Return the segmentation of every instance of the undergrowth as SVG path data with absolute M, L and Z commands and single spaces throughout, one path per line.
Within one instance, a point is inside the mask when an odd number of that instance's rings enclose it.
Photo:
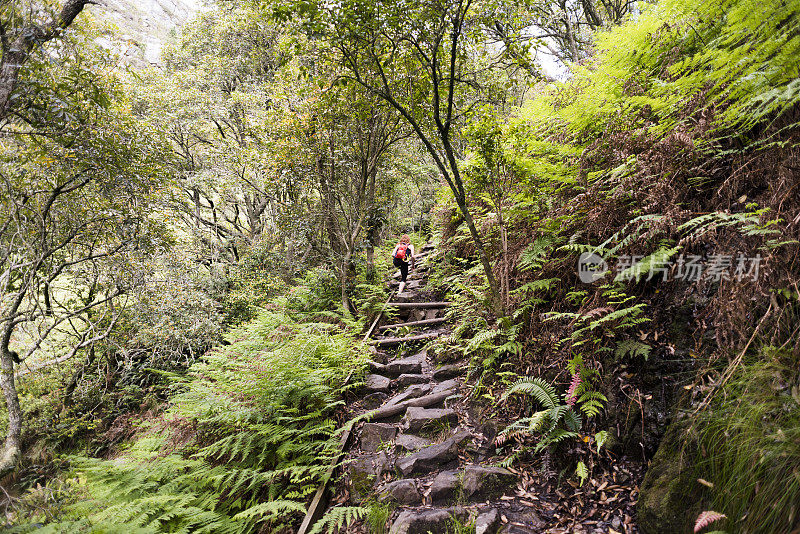
M 769 348 L 741 368 L 717 396 L 710 409 L 701 414 L 694 428 L 698 431 L 701 452 L 696 470 L 698 476 L 714 485 L 707 491 L 712 508 L 723 512 L 730 518 L 727 530 L 735 532 L 788 532 L 796 530 L 800 525 L 800 414 L 800 374 L 797 360 L 789 354 Z
M 356 343 L 350 333 L 328 323 L 298 323 L 284 313 L 285 301 L 271 304 L 277 311 L 263 311 L 256 319 L 233 331 L 228 337 L 233 344 L 210 352 L 192 368 L 188 377 L 173 376 L 174 395 L 170 398 L 171 409 L 160 419 L 143 424 L 137 440 L 111 460 L 71 457 L 73 483 L 65 493 L 82 498 L 64 498 L 59 506 L 49 506 L 44 517 L 35 505 L 35 494 L 22 504 L 14 532 L 36 532 L 36 522 L 53 521 L 39 532 L 244 532 L 273 531 L 294 523 L 305 511 L 305 502 L 316 489 L 338 449 L 336 414 L 344 391 L 359 384 L 359 372 L 366 358 L 363 345 Z

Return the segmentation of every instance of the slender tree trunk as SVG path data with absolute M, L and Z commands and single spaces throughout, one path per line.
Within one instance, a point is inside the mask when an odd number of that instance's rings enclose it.
M 72 397 L 79 381 L 84 375 L 88 367 L 92 365 L 96 358 L 96 350 L 94 345 L 91 345 L 89 351 L 86 361 L 75 371 L 66 387 L 65 386 L 64 394 L 62 398 L 62 404 L 65 406 L 69 406 L 74 402 Z
M 501 235 L 502 259 L 501 297 L 503 305 L 504 315 L 509 308 L 509 275 L 508 246 L 507 233 L 503 216 L 502 207 L 498 201 L 497 208 L 498 222 Z
M 0 479 L 15 470 L 21 452 L 20 445 L 20 439 L 22 423 L 22 413 L 15 384 L 13 356 L 6 346 L 0 350 L 0 387 L 3 393 L 8 413 L 8 427 L 3 450 L 0 460 Z
M 341 300 L 343 309 L 345 313 L 350 313 L 350 303 L 347 294 L 347 284 L 349 276 L 349 269 L 351 257 L 351 252 L 348 250 L 343 256 L 341 270 Z
M 366 248 L 367 274 L 368 280 L 371 282 L 376 279 L 376 272 L 374 260 L 374 248 L 373 243 L 369 242 Z
M 464 201 L 457 202 L 458 204 L 477 249 L 479 253 L 479 257 L 487 277 L 492 304 L 495 312 L 502 316 L 505 315 L 502 302 L 498 288 L 498 284 L 493 272 L 492 266 L 485 248 L 482 238 L 478 232 L 471 214 Z

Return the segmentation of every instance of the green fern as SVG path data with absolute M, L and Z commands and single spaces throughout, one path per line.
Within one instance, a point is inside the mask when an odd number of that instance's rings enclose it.
M 503 395 L 502 400 L 506 400 L 511 395 L 519 394 L 533 397 L 544 409 L 537 412 L 530 416 L 516 420 L 502 431 L 499 436 L 506 437 L 525 435 L 538 435 L 539 439 L 533 449 L 534 453 L 538 453 L 559 443 L 564 440 L 577 437 L 582 425 L 580 418 L 570 406 L 561 404 L 557 394 L 552 385 L 537 377 L 526 377 L 512 384 Z
M 581 412 L 585 414 L 588 417 L 593 417 L 599 414 L 604 408 L 608 400 L 602 393 L 595 391 L 589 391 L 582 394 L 578 399 L 577 403 L 580 407 Z
M 510 386 L 502 396 L 502 400 L 506 400 L 510 396 L 516 394 L 528 395 L 533 397 L 545 408 L 549 409 L 553 408 L 558 404 L 559 400 L 554 388 L 550 384 L 538 377 L 527 377 L 519 380 Z
M 355 522 L 368 517 L 370 512 L 368 508 L 360 507 L 352 507 L 338 506 L 329 509 L 325 514 L 313 527 L 309 534 L 319 534 L 323 532 L 332 533 L 353 525 Z
M 647 361 L 649 357 L 652 347 L 649 345 L 638 341 L 634 339 L 627 339 L 618 343 L 614 353 L 615 359 L 619 360 L 620 359 L 627 356 L 634 358 L 638 356 L 642 356 Z
M 517 267 L 522 271 L 537 271 L 541 269 L 544 264 L 546 258 L 552 251 L 555 246 L 562 240 L 559 236 L 553 235 L 546 235 L 536 238 L 522 253 L 517 262 Z
M 114 462 L 72 457 L 72 469 L 86 480 L 85 490 L 91 497 L 71 506 L 66 512 L 82 519 L 60 523 L 61 531 L 80 530 L 89 526 L 99 531 L 245 533 L 280 530 L 290 526 L 305 513 L 305 504 L 327 474 L 329 465 L 338 454 L 337 424 L 331 416 L 342 404 L 345 378 L 353 372 L 349 382 L 358 384 L 359 371 L 366 359 L 366 347 L 354 341 L 353 336 L 328 324 L 296 322 L 283 312 L 263 312 L 261 316 L 232 334 L 237 341 L 227 347 L 213 351 L 191 369 L 191 377 L 174 397 L 161 432 L 145 433 Z M 183 454 L 171 453 L 169 428 L 172 421 L 190 423 L 195 430 L 192 439 L 182 447 Z

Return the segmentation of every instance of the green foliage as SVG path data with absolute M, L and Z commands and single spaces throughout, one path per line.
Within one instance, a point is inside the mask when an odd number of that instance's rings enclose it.
M 589 477 L 589 473 L 588 469 L 586 465 L 583 461 L 579 461 L 577 464 L 575 473 L 579 480 L 579 485 L 582 486 Z
M 768 531 L 773 532 L 789 532 L 798 526 L 796 506 L 800 499 L 800 480 L 797 475 L 797 467 L 800 463 L 800 380 L 796 357 L 768 346 L 755 358 L 738 370 L 730 382 L 716 395 L 709 408 L 702 412 L 694 427 L 698 434 L 702 453 L 698 458 L 697 475 L 713 483 L 714 487 L 708 491 L 713 508 L 737 520 L 729 522 L 734 532 Z
M 163 420 L 152 425 L 115 461 L 72 457 L 72 470 L 87 480 L 85 490 L 91 498 L 64 507 L 58 531 L 77 531 L 88 527 L 103 530 L 126 529 L 153 532 L 251 532 L 289 524 L 305 511 L 304 502 L 316 489 L 338 449 L 337 425 L 331 417 L 340 405 L 342 391 L 357 384 L 357 379 L 345 384 L 346 377 L 365 362 L 365 354 L 348 333 L 327 324 L 293 322 L 285 312 L 262 312 L 257 319 L 230 333 L 232 345 L 209 352 L 202 362 L 194 364 L 189 377 L 177 381 L 178 391 L 171 399 L 172 407 Z M 350 521 L 360 512 L 350 511 Z
M 523 378 L 510 386 L 503 395 L 502 400 L 506 400 L 510 395 L 517 394 L 522 394 L 534 397 L 540 404 L 546 408 L 554 408 L 559 402 L 558 397 L 552 385 L 538 377 Z
M 337 506 L 330 509 L 326 513 L 314 526 L 309 534 L 319 534 L 323 532 L 327 532 L 331 533 L 340 531 L 357 521 L 365 517 L 371 517 L 370 513 L 371 509 L 360 507 Z
M 291 289 L 288 296 L 288 302 L 290 309 L 303 313 L 325 312 L 337 308 L 340 296 L 338 281 L 335 274 L 329 267 L 318 267 L 305 272 L 302 278 L 298 280 L 299 284 Z
M 580 418 L 570 406 L 561 403 L 553 387 L 545 381 L 538 377 L 526 377 L 513 384 L 505 393 L 503 399 L 514 394 L 520 394 L 533 397 L 540 406 L 544 408 L 531 416 L 522 418 L 514 422 L 503 430 L 499 435 L 505 437 L 535 434 L 539 435 L 539 439 L 533 449 L 534 453 L 538 453 L 559 443 L 567 438 L 576 438 L 582 425 Z
M 386 530 L 386 525 L 391 517 L 393 509 L 392 505 L 388 503 L 376 502 L 371 502 L 369 506 L 369 511 L 367 519 L 371 534 L 385 534 Z
M 594 437 L 596 446 L 598 453 L 600 449 L 604 446 L 607 441 L 609 436 L 608 431 L 602 430 L 604 431 L 597 432 Z
M 618 343 L 614 353 L 615 358 L 618 360 L 627 356 L 634 358 L 640 356 L 647 360 L 652 349 L 650 345 L 641 342 L 634 339 L 626 339 Z
M 545 235 L 536 238 L 521 254 L 517 262 L 517 267 L 524 271 L 538 271 L 544 264 L 547 257 L 558 244 L 561 240 L 559 236 L 551 235 Z

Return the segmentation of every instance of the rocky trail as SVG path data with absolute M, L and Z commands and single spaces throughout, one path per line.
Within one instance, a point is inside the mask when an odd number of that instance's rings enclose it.
M 360 421 L 345 438 L 346 468 L 331 505 L 368 505 L 373 502 L 390 504 L 389 534 L 417 534 L 455 532 L 522 534 L 541 532 L 637 532 L 632 519 L 639 475 L 617 466 L 592 478 L 581 488 L 567 484 L 558 484 L 558 472 L 540 476 L 535 469 L 511 469 L 498 466 L 502 457 L 495 456 L 496 421 L 483 417 L 481 410 L 469 398 L 469 384 L 464 383 L 469 361 L 441 364 L 424 347 L 426 342 L 450 332 L 445 315 L 449 303 L 438 301 L 426 287 L 428 268 L 424 258 L 434 250 L 429 245 L 423 248 L 418 267 L 410 273 L 404 293 L 396 293 L 387 305 L 392 319 L 374 329 L 374 356 L 362 395 L 349 406 L 351 417 L 361 416 Z M 396 292 L 398 280 L 390 280 L 390 288 Z

